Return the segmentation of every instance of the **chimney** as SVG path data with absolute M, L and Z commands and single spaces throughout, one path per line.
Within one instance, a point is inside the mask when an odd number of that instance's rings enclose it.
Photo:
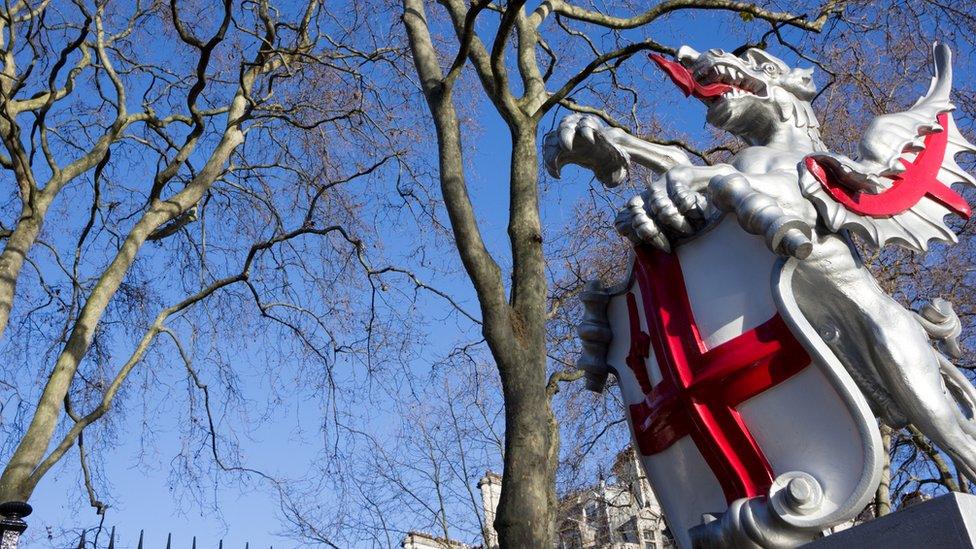
M 498 549 L 498 537 L 493 525 L 495 518 L 501 492 L 502 477 L 488 470 L 480 480 L 477 485 L 481 493 L 482 498 L 484 521 L 484 527 L 483 536 L 486 549 Z

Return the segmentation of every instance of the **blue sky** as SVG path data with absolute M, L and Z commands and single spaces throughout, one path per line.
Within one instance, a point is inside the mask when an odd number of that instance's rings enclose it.
M 111 506 L 105 526 L 118 528 L 120 547 L 133 547 L 141 529 L 145 529 L 149 547 L 162 547 L 167 533 L 173 533 L 174 547 L 189 547 L 191 536 L 197 536 L 198 547 L 216 547 L 218 539 L 224 539 L 224 547 L 290 547 L 295 543 L 278 535 L 283 530 L 277 496 L 259 479 L 243 485 L 235 481 L 203 484 L 199 487 L 218 503 L 221 513 L 217 518 L 208 506 L 201 507 L 182 489 L 173 490 L 171 453 L 166 450 L 182 444 L 174 420 L 165 418 L 165 403 L 156 409 L 161 418 L 154 426 L 154 444 L 143 447 L 141 418 L 136 414 L 122 425 L 116 448 L 105 459 L 104 476 Z M 238 441 L 247 466 L 287 477 L 301 477 L 323 449 L 324 439 L 313 427 L 322 423 L 321 403 L 304 395 L 272 405 L 256 428 Z M 476 110 L 479 114 L 480 135 L 466 144 L 470 188 L 488 246 L 507 265 L 506 211 L 508 200 L 505 176 L 508 170 L 509 132 L 491 108 L 479 95 Z M 93 525 L 97 520 L 79 488 L 80 474 L 73 463 L 60 465 L 44 478 L 34 494 L 30 535 L 40 537 L 36 546 L 42 546 L 46 526 Z M 742 21 L 733 14 L 705 13 L 670 17 L 653 28 L 657 41 L 676 47 L 684 43 L 701 50 L 716 47 L 730 50 L 742 43 Z M 421 294 L 418 304 L 426 310 L 428 337 L 422 349 L 406 367 L 422 380 L 436 362 L 458 342 L 472 339 L 476 330 L 450 316 L 440 299 Z M 684 100 L 643 56 L 637 56 L 626 63 L 624 71 L 639 75 L 635 80 L 658 86 L 647 92 L 662 99 L 655 109 L 696 138 L 705 138 L 703 107 L 693 100 Z M 543 217 L 547 233 L 555 234 L 572 219 L 574 208 L 587 197 L 594 182 L 580 170 L 567 167 L 561 181 L 544 180 Z M 273 382 L 258 368 L 242 368 L 241 381 L 244 397 L 260 403 L 272 389 Z M 477 303 L 465 278 L 457 276 L 440 276 L 433 282 L 456 297 L 468 310 L 477 311 Z M 376 412 L 367 423 L 381 436 L 394 432 L 398 420 Z M 245 362 L 258 360 L 267 349 L 254 349 L 255 342 L 226 342 L 238 346 L 234 356 Z M 408 231 L 394 231 L 386 237 L 386 248 L 410 250 L 413 238 Z M 435 260 L 457 266 L 455 250 L 443 247 Z M 792 63 L 796 58 L 778 46 L 770 49 Z M 765 30 L 764 26 L 754 22 L 746 31 L 751 34 Z M 325 501 L 324 505 L 343 506 L 343 501 Z M 416 109 L 427 108 L 416 94 Z M 550 128 L 555 118 L 542 123 L 542 128 Z M 198 459 L 210 459 L 207 453 L 199 452 Z M 606 215 L 610 219 L 615 212 L 608 208 Z M 579 384 L 570 390 L 583 390 Z

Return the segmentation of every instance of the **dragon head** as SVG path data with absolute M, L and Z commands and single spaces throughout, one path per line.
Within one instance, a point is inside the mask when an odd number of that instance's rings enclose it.
M 702 54 L 687 46 L 682 46 L 677 52 L 677 61 L 671 61 L 659 55 L 651 55 L 653 59 L 687 95 L 693 95 L 707 105 L 707 121 L 714 126 L 742 137 L 756 144 L 765 143 L 779 124 L 791 123 L 797 127 L 816 131 L 819 125 L 810 104 L 817 91 L 812 78 L 812 69 L 791 68 L 778 58 L 760 49 L 752 48 L 738 56 L 714 48 Z

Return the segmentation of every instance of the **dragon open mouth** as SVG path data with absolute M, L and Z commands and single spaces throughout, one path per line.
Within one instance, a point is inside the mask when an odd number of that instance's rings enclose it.
M 714 101 L 720 98 L 735 97 L 746 95 L 764 96 L 766 91 L 764 83 L 730 64 L 718 63 L 699 71 L 694 75 L 681 63 L 667 59 L 659 54 L 651 54 L 650 58 L 664 71 L 686 96 L 693 96 L 704 101 Z

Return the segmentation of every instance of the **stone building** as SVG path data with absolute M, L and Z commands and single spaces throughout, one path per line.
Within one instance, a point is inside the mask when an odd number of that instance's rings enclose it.
M 477 549 L 469 545 L 459 542 L 441 537 L 436 537 L 430 534 L 422 532 L 408 532 L 401 544 L 402 549 Z
M 597 485 L 569 494 L 561 499 L 558 523 L 559 549 L 609 548 L 614 549 L 668 549 L 675 546 L 673 540 L 665 524 L 663 515 L 655 496 L 640 467 L 635 453 L 629 448 L 617 456 L 612 471 L 612 481 L 602 481 Z
M 497 508 L 500 498 L 501 493 L 502 477 L 495 473 L 488 471 L 479 481 L 477 485 L 482 496 L 483 522 L 485 529 L 483 536 L 484 547 L 493 549 L 499 546 L 497 533 L 492 526 L 494 522 Z
M 635 453 L 629 448 L 618 455 L 613 466 L 611 479 L 566 495 L 560 499 L 557 523 L 558 549 L 583 549 L 598 548 L 621 549 L 671 549 L 674 545 L 655 496 L 642 472 Z M 501 477 L 489 471 L 477 484 L 481 493 L 486 530 L 483 535 L 484 545 L 472 546 L 418 532 L 411 532 L 402 542 L 403 549 L 497 549 L 497 533 L 491 528 L 501 491 Z

